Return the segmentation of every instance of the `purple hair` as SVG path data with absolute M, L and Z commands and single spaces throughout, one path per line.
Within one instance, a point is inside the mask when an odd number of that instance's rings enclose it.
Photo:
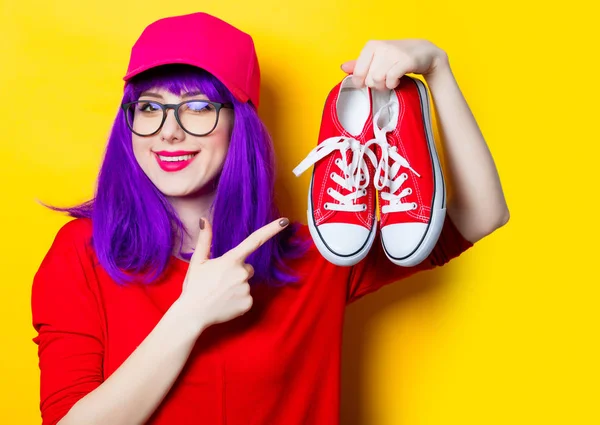
M 133 153 L 131 132 L 127 126 L 123 111 L 119 110 L 111 132 L 98 179 L 95 198 L 72 208 L 53 208 L 77 218 L 91 218 L 93 222 L 93 246 L 100 263 L 112 278 L 119 283 L 129 282 L 134 278 L 150 283 L 162 275 L 175 247 L 176 235 L 180 239 L 186 231 L 175 211 L 165 197 L 154 185 L 140 167 Z M 272 142 L 267 130 L 252 104 L 238 102 L 218 79 L 204 70 L 186 65 L 169 65 L 155 68 L 138 75 L 125 87 L 123 103 L 135 100 L 147 89 L 161 87 L 176 95 L 197 89 L 213 101 L 234 103 L 234 122 L 228 152 L 219 178 L 212 210 L 213 214 L 212 258 L 220 256 L 238 244 L 255 230 L 280 217 L 274 199 L 275 163 Z M 252 281 L 278 286 L 293 282 L 297 279 L 286 265 L 286 259 L 297 258 L 306 250 L 307 242 L 295 237 L 299 225 L 294 223 L 262 246 L 247 259 L 256 271 Z

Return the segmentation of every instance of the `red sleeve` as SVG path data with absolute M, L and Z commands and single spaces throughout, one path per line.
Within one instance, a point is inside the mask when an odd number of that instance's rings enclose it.
M 367 257 L 362 261 L 354 266 L 350 274 L 347 301 L 348 304 L 386 285 L 406 278 L 420 271 L 432 269 L 445 264 L 471 247 L 472 243 L 464 238 L 456 228 L 449 216 L 447 216 L 438 241 L 431 253 L 423 262 L 413 267 L 403 267 L 393 264 L 386 256 L 378 236 L 373 246 Z
M 87 239 L 84 234 L 89 225 L 80 219 L 69 222 L 59 230 L 51 247 L 42 262 L 33 280 L 31 302 L 33 325 L 38 334 L 33 340 L 38 346 L 40 376 L 40 408 L 44 425 L 53 425 L 63 418 L 77 401 L 100 385 L 103 380 L 103 336 L 100 318 L 97 291 L 93 291 L 90 277 L 91 263 L 86 247 Z

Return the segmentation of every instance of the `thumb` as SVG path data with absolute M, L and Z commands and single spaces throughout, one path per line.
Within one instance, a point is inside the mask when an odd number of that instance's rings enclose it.
M 201 218 L 199 223 L 200 231 L 197 243 L 196 248 L 192 256 L 191 262 L 202 263 L 206 262 L 210 257 L 210 252 L 212 241 L 212 228 L 210 222 L 204 218 Z
M 353 60 L 343 63 L 341 66 L 342 71 L 346 72 L 348 74 L 352 74 L 354 71 L 355 66 L 357 61 L 356 60 Z

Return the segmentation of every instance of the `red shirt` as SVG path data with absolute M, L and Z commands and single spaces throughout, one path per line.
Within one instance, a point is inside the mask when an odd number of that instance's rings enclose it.
M 313 246 L 307 254 L 292 264 L 301 277 L 300 284 L 279 288 L 257 285 L 252 290 L 254 305 L 248 313 L 232 321 L 210 327 L 200 336 L 185 366 L 168 395 L 147 423 L 155 425 L 225 424 L 230 425 L 278 425 L 339 424 L 342 334 L 345 306 L 387 284 L 404 278 L 416 272 L 442 265 L 472 246 L 447 218 L 438 244 L 428 259 L 415 268 L 396 267 L 386 258 L 378 239 L 366 259 L 352 267 L 338 267 L 325 260 Z M 116 284 L 98 263 L 90 243 L 92 225 L 89 219 L 75 219 L 61 228 L 35 276 L 32 291 L 33 326 L 40 333 L 33 340 L 39 347 L 39 365 L 41 372 L 41 411 L 44 425 L 56 424 L 78 400 L 97 387 L 114 372 L 145 338 L 180 294 L 188 263 L 173 257 L 163 279 L 149 286 L 140 284 L 123 287 Z M 310 237 L 305 226 L 301 233 Z

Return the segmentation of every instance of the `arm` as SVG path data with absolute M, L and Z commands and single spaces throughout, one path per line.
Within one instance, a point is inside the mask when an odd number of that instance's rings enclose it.
M 189 304 L 180 298 L 175 302 L 145 339 L 112 375 L 105 380 L 103 370 L 106 339 L 102 324 L 105 320 L 94 268 L 96 263 L 88 248 L 93 226 L 89 220 L 78 219 L 69 222 L 60 229 L 33 280 L 31 299 L 33 325 L 38 334 L 33 340 L 38 346 L 40 377 L 40 409 L 44 425 L 95 424 L 141 424 L 154 412 L 180 372 L 197 338 L 205 327 L 207 316 L 195 312 L 191 318 Z
M 445 159 L 445 174 L 449 181 L 452 192 L 448 202 L 447 212 L 462 235 L 468 240 L 474 243 L 505 224 L 509 218 L 509 213 L 496 167 L 487 145 L 451 71 L 448 59 L 444 52 L 440 51 L 437 64 L 432 72 L 423 75 L 429 86 L 435 107 L 439 127 L 443 142 L 443 148 Z
M 44 425 L 97 424 L 105 425 L 144 424 L 154 412 L 171 388 L 186 362 L 201 333 L 210 326 L 228 321 L 247 312 L 253 304 L 248 281 L 253 275 L 253 268 L 244 261 L 256 249 L 287 226 L 288 220 L 276 220 L 253 233 L 237 247 L 221 257 L 209 259 L 212 231 L 208 221 L 200 233 L 197 246 L 184 281 L 181 294 L 146 338 L 112 375 L 103 381 L 102 366 L 105 338 L 102 328 L 103 315 L 93 268 L 94 264 L 87 250 L 91 226 L 90 221 L 77 219 L 68 223 L 60 230 L 34 278 L 32 293 L 32 322 L 39 335 L 34 340 L 38 345 L 39 364 L 41 373 L 41 396 L 40 405 Z
M 203 330 L 212 324 L 226 322 L 248 311 L 253 304 L 248 281 L 254 273 L 253 268 L 244 261 L 266 241 L 281 231 L 289 224 L 289 220 L 278 219 L 256 231 L 236 247 L 223 256 L 215 259 L 209 259 L 212 236 L 212 227 L 208 221 L 202 220 L 203 229 L 200 233 L 180 298 L 175 302 L 150 334 L 123 364 L 105 382 L 74 405 L 60 425 L 97 424 L 117 425 L 143 424 L 155 410 L 169 390 L 186 362 L 195 342 Z
M 484 139 L 451 71 L 447 54 L 428 40 L 416 39 L 402 39 L 400 40 L 373 40 L 368 42 L 362 50 L 358 59 L 342 63 L 342 70 L 354 74 L 354 80 L 357 87 L 367 86 L 381 90 L 395 88 L 403 75 L 410 73 L 423 75 L 430 88 L 442 138 L 446 161 L 443 173 L 449 181 L 452 191 L 447 207 L 447 212 L 459 231 L 468 241 L 475 243 L 507 222 L 510 217 L 494 162 Z
M 58 422 L 59 425 L 84 424 L 93 424 L 128 425 L 145 423 L 161 402 L 168 392 L 184 366 L 197 338 L 205 327 L 196 327 L 179 299 L 173 304 L 153 330 L 140 345 L 114 373 L 98 387 L 78 401 L 63 419 Z

